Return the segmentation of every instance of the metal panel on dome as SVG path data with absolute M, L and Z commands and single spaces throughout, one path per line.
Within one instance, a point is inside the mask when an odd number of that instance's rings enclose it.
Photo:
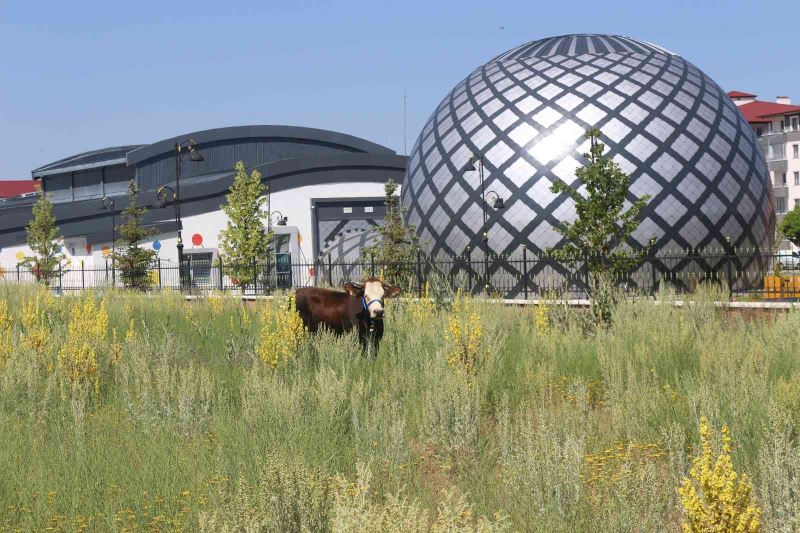
M 717 84 L 688 61 L 665 49 L 637 39 L 604 35 L 575 35 L 550 38 L 521 45 L 480 66 L 444 98 L 429 119 L 409 156 L 411 161 L 402 193 L 408 223 L 416 226 L 420 235 L 426 236 L 428 254 L 462 255 L 465 247 L 481 250 L 480 186 L 478 172 L 461 172 L 472 152 L 485 155 L 485 190 L 497 190 L 505 199 L 506 210 L 488 209 L 488 234 L 491 253 L 516 255 L 524 245 L 536 253 L 561 244 L 561 237 L 551 229 L 575 216 L 572 202 L 564 195 L 551 195 L 549 185 L 560 179 L 575 185 L 574 171 L 588 149 L 583 133 L 590 128 L 600 128 L 609 155 L 632 177 L 630 201 L 645 194 L 652 195 L 639 230 L 627 244 L 638 248 L 654 236 L 657 250 L 670 246 L 688 248 L 725 246 L 728 238 L 735 247 L 770 250 L 774 233 L 774 203 L 768 172 L 751 128 Z

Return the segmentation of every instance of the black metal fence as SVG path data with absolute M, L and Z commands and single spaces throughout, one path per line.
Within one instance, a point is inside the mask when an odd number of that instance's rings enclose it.
M 344 282 L 373 276 L 384 277 L 386 272 L 395 272 L 395 282 L 411 293 L 423 294 L 426 284 L 442 284 L 474 294 L 485 294 L 507 298 L 531 299 L 555 293 L 572 298 L 585 298 L 589 284 L 589 274 L 585 260 L 564 261 L 524 251 L 516 256 L 473 257 L 469 254 L 432 258 L 418 255 L 415 261 L 401 264 L 381 264 L 373 260 L 333 261 L 330 256 L 313 263 L 259 262 L 243 265 L 229 265 L 216 261 L 187 261 L 181 269 L 175 262 L 157 261 L 149 265 L 144 278 L 135 281 L 134 285 L 156 291 L 167 289 L 197 294 L 213 291 L 234 291 L 249 295 L 259 295 L 306 286 L 325 286 L 340 287 Z M 619 287 L 641 293 L 654 293 L 665 285 L 679 292 L 692 292 L 700 283 L 714 283 L 734 295 L 770 299 L 800 299 L 800 257 L 783 252 L 779 254 L 745 253 L 706 253 L 660 254 L 645 258 L 639 267 L 616 281 Z M 47 273 L 21 266 L 2 269 L 2 280 L 7 283 L 31 283 L 45 280 L 54 291 L 61 292 L 132 285 L 113 261 L 109 260 L 100 266 L 66 265 Z

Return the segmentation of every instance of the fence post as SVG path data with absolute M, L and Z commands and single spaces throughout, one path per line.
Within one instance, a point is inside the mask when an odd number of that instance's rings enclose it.
M 252 262 L 253 272 L 253 286 L 254 294 L 257 294 L 258 291 L 257 286 L 257 271 L 256 262 L 256 258 L 254 255 Z
M 726 248 L 726 253 L 727 257 L 726 266 L 728 281 L 729 294 L 729 298 L 731 298 L 733 293 L 733 274 L 732 270 L 733 264 L 733 260 L 735 256 L 735 251 L 732 247 L 730 243 L 730 238 L 726 236 L 726 240 L 728 245 Z
M 651 254 L 650 258 L 649 258 L 651 270 L 651 295 L 655 297 L 658 282 L 657 275 L 657 271 L 655 257 Z
M 466 251 L 466 256 L 468 276 L 468 289 L 470 294 L 472 294 L 473 286 L 473 273 L 471 259 L 471 251 L 469 246 L 467 246 Z
M 584 270 L 584 276 L 585 292 L 588 297 L 590 292 L 589 279 L 589 266 L 588 256 L 584 257 L 584 262 L 583 266 Z
M 221 291 L 224 290 L 223 283 L 224 285 L 224 273 L 223 260 L 221 255 L 218 259 L 218 278 L 219 288 Z
M 327 262 L 328 278 L 329 287 L 333 287 L 332 278 L 332 258 L 331 253 L 329 253 L 327 258 Z
M 115 278 L 115 259 L 113 256 L 111 260 L 112 280 L 112 287 L 115 287 L 116 283 Z
M 162 277 L 161 261 L 159 256 L 159 258 L 157 258 L 157 265 L 158 283 L 159 291 L 161 291 L 163 286 Z
M 529 289 L 528 287 L 529 283 L 527 263 L 527 246 L 523 245 L 523 273 L 524 295 L 524 299 L 528 301 L 529 292 L 528 294 Z
M 417 271 L 418 293 L 418 297 L 422 298 L 423 292 L 423 287 L 421 263 L 421 251 L 417 249 Z
M 17 277 L 17 281 L 19 284 L 20 280 L 20 267 L 19 262 L 16 266 Z
M 370 272 L 370 276 L 373 277 L 375 276 L 375 266 L 374 253 L 371 253 L 371 261 Z
M 85 290 L 85 275 L 84 260 L 81 260 L 80 265 L 81 263 L 81 276 L 82 286 L 82 290 Z
M 62 265 L 60 261 L 59 264 L 59 290 L 60 292 L 63 291 L 62 276 Z

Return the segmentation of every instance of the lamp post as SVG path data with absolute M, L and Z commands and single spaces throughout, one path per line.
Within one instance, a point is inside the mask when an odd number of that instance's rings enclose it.
M 267 219 L 268 219 L 268 234 L 271 235 L 273 220 L 273 215 L 278 215 L 274 225 L 281 226 L 286 226 L 288 219 L 289 218 L 285 216 L 278 210 L 269 212 Z M 277 251 L 273 245 L 274 239 L 274 235 L 270 240 L 267 250 L 267 285 L 269 289 L 272 256 L 275 255 L 276 267 L 276 273 L 277 271 L 277 257 L 276 253 Z
M 111 217 L 111 238 L 112 250 L 111 254 L 112 262 L 112 286 L 115 282 L 115 271 L 114 267 L 115 263 L 115 246 L 116 236 L 115 227 L 116 229 L 115 218 L 114 199 L 106 195 L 101 202 L 101 209 L 104 210 L 110 211 Z
M 485 288 L 489 289 L 489 263 L 488 261 L 489 255 L 487 217 L 487 196 L 493 194 L 495 197 L 492 206 L 495 209 L 504 209 L 504 199 L 495 191 L 491 190 L 487 192 L 485 191 L 484 168 L 484 157 L 482 153 L 474 154 L 467 162 L 463 169 L 464 173 L 476 170 L 476 163 L 479 174 L 481 191 L 481 199 L 480 203 L 482 211 L 482 223 L 481 238 L 484 251 L 485 275 L 486 279 Z
M 157 207 L 162 208 L 166 207 L 168 200 L 172 201 L 174 209 L 174 217 L 178 230 L 177 244 L 179 279 L 179 284 L 182 291 L 184 287 L 183 262 L 183 246 L 181 232 L 181 224 L 179 202 L 176 190 L 169 186 L 164 185 L 157 190 L 158 202 Z M 168 198 L 168 193 L 171 193 L 171 198 Z
M 172 192 L 175 209 L 175 218 L 177 226 L 177 245 L 179 277 L 181 290 L 185 288 L 184 261 L 182 235 L 182 223 L 180 211 L 180 181 L 182 170 L 182 159 L 184 152 L 188 150 L 191 161 L 198 162 L 204 161 L 204 157 L 197 149 L 197 143 L 191 139 L 186 139 L 179 142 L 176 138 L 175 146 L 176 179 L 175 186 L 175 190 L 167 186 L 162 186 L 158 192 L 159 198 L 162 198 L 162 191 L 167 190 Z

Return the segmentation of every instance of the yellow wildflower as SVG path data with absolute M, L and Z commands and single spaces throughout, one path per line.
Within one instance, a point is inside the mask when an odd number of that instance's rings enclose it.
M 712 432 L 704 416 L 700 422 L 700 441 L 701 449 L 699 455 L 693 459 L 689 477 L 684 479 L 683 484 L 678 490 L 684 510 L 685 517 L 682 528 L 685 533 L 716 531 L 759 532 L 762 510 L 755 502 L 752 496 L 752 484 L 746 474 L 739 475 L 734 469 L 731 455 L 732 441 L 728 427 L 723 425 L 721 453 L 715 457 L 712 448 Z
M 267 305 L 262 308 L 261 316 L 262 326 L 257 352 L 261 361 L 270 367 L 275 368 L 291 359 L 295 354 L 298 347 L 307 337 L 307 332 L 300 316 L 295 307 L 294 295 L 277 304 L 277 310 Z
M 445 335 L 446 343 L 446 355 L 448 363 L 451 367 L 457 368 L 469 374 L 475 371 L 482 361 L 482 349 L 483 329 L 481 319 L 475 311 L 474 306 L 468 297 L 459 290 L 456 295 Z

